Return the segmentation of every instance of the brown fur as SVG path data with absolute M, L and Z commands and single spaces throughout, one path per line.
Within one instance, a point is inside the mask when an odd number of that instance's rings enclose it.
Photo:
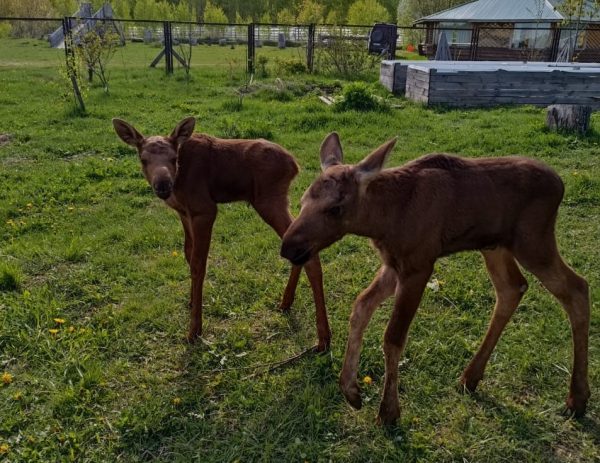
M 469 159 L 441 154 L 428 155 L 395 169 L 380 170 L 394 145 L 395 139 L 383 145 L 356 166 L 343 165 L 339 137 L 334 133 L 325 138 L 321 150 L 323 172 L 302 197 L 302 212 L 285 233 L 282 245 L 282 255 L 298 265 L 348 233 L 370 237 L 381 256 L 383 265 L 373 282 L 356 300 L 350 320 L 350 331 L 340 385 L 347 400 L 358 409 L 361 405 L 360 392 L 356 380 L 362 337 L 374 309 L 395 292 L 395 306 L 385 333 L 386 378 L 379 416 L 381 423 L 394 423 L 400 412 L 397 395 L 397 365 L 406 341 L 409 328 L 437 258 L 461 251 L 480 250 L 498 297 L 489 328 L 481 347 L 463 373 L 461 382 L 465 389 L 473 391 L 482 377 L 489 356 L 527 288 L 527 283 L 520 271 L 517 262 L 537 276 L 550 292 L 557 297 L 567 312 L 572 328 L 574 347 L 574 363 L 567 408 L 578 416 L 584 414 L 589 394 L 587 368 L 589 317 L 588 284 L 564 263 L 557 250 L 554 229 L 558 208 L 564 193 L 563 183 L 555 172 L 541 162 L 521 157 Z
M 192 280 L 191 303 L 191 317 L 188 339 L 193 342 L 202 332 L 202 290 L 213 223 L 217 214 L 217 204 L 238 201 L 245 201 L 252 205 L 261 217 L 281 237 L 292 221 L 288 206 L 288 192 L 290 184 L 298 172 L 298 166 L 292 155 L 276 144 L 263 140 L 227 140 L 192 133 L 195 123 L 193 117 L 182 120 L 169 137 L 154 136 L 146 138 L 130 125 L 118 119 L 112 120 L 119 138 L 138 149 L 144 175 L 158 196 L 179 213 L 185 236 L 185 255 L 191 271 Z M 322 273 L 319 259 L 317 255 L 304 265 L 313 291 L 317 315 L 318 349 L 323 350 L 329 346 L 331 336 L 326 313 L 322 283 Z M 288 311 L 293 301 L 301 266 L 293 266 L 280 307 Z

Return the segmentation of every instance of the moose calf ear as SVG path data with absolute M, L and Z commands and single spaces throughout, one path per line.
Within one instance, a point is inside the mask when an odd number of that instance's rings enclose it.
M 141 145 L 144 139 L 143 135 L 138 132 L 133 126 L 122 120 L 117 118 L 113 118 L 112 121 L 115 130 L 118 136 L 126 143 L 132 146 L 137 147 Z
M 340 141 L 339 136 L 336 132 L 331 132 L 324 140 L 321 145 L 320 152 L 321 167 L 324 172 L 329 167 L 335 165 L 342 164 L 343 160 L 343 153 Z
M 196 121 L 194 117 L 188 117 L 179 122 L 179 123 L 173 131 L 170 136 L 170 137 L 177 145 L 181 145 L 191 137 L 193 133 L 195 126 Z
M 360 182 L 367 182 L 381 171 L 389 155 L 397 142 L 397 136 L 379 147 L 359 163 L 357 164 L 355 168 Z

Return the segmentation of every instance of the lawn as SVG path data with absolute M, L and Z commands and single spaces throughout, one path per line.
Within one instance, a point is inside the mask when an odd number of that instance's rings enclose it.
M 600 235 L 600 116 L 592 116 L 593 131 L 585 138 L 546 132 L 543 109 L 531 107 L 462 110 L 430 109 L 396 98 L 391 112 L 336 112 L 319 101 L 316 94 L 346 84 L 320 75 L 280 75 L 277 60 L 295 59 L 301 50 L 262 49 L 270 75 L 246 87 L 245 48 L 197 47 L 194 57 L 197 62 L 188 81 L 180 68 L 169 78 L 162 68 L 147 68 L 160 49 L 142 44 L 129 45 L 117 52 L 112 64 L 109 96 L 95 85 L 84 92 L 88 111 L 83 117 L 74 110 L 59 71 L 63 52 L 47 48 L 44 42 L 1 39 L 0 44 L 0 134 L 11 134 L 10 142 L 0 146 L 0 372 L 6 384 L 0 383 L 0 461 L 419 461 L 598 461 L 600 457 L 600 312 L 600 254 L 596 241 Z M 374 424 L 383 381 L 382 334 L 390 312 L 389 301 L 376 313 L 365 337 L 359 376 L 372 378 L 372 384 L 363 383 L 365 407 L 356 413 L 347 406 L 336 386 L 346 342 L 348 318 L 353 300 L 374 276 L 380 262 L 366 239 L 348 236 L 322 253 L 326 297 L 333 334 L 332 351 L 322 355 L 312 354 L 268 373 L 268 366 L 310 347 L 315 341 L 314 304 L 304 275 L 289 316 L 276 311 L 290 266 L 279 255 L 279 239 L 245 204 L 221 205 L 213 236 L 205 285 L 204 342 L 192 346 L 182 342 L 188 320 L 189 274 L 182 251 L 183 236 L 177 216 L 153 195 L 141 174 L 135 153 L 115 137 L 110 118 L 122 117 L 146 134 L 168 134 L 181 118 L 196 115 L 197 129 L 221 137 L 265 137 L 284 146 L 296 156 L 302 169 L 291 190 L 292 210 L 297 214 L 300 196 L 319 172 L 318 147 L 328 131 L 339 131 L 348 162 L 356 162 L 386 139 L 400 137 L 388 165 L 399 165 L 426 152 L 445 151 L 474 157 L 521 154 L 543 160 L 560 172 L 567 189 L 556 228 L 562 255 L 591 285 L 590 377 L 592 393 L 587 416 L 579 421 L 561 416 L 571 368 L 571 334 L 564 312 L 530 274 L 530 288 L 494 352 L 477 395 L 467 396 L 457 390 L 458 377 L 483 338 L 495 297 L 478 253 L 466 253 L 439 260 L 433 277 L 439 284 L 427 290 L 413 325 L 400 371 L 401 418 L 397 427 L 381 428 Z

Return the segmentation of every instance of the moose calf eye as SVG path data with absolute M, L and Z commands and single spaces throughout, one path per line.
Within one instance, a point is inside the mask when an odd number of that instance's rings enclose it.
M 329 216 L 335 217 L 340 216 L 342 212 L 342 207 L 340 206 L 333 206 L 326 211 Z

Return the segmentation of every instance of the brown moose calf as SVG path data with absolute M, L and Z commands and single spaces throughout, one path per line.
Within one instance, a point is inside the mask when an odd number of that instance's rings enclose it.
M 288 206 L 288 191 L 291 182 L 298 172 L 298 165 L 292 156 L 280 146 L 265 140 L 226 140 L 193 133 L 195 118 L 188 118 L 181 121 L 168 137 L 158 136 L 144 137 L 133 126 L 119 119 L 113 119 L 114 130 L 123 141 L 137 149 L 142 166 L 143 173 L 156 195 L 179 214 L 185 235 L 185 257 L 190 267 L 192 284 L 191 299 L 191 317 L 188 338 L 192 343 L 202 332 L 202 291 L 213 224 L 217 214 L 217 204 L 238 201 L 245 201 L 252 205 L 259 215 L 281 238 L 292 220 Z M 318 350 L 324 350 L 329 346 L 331 334 L 328 323 L 323 293 L 321 265 L 317 254 L 304 264 L 310 282 L 316 307 Z M 291 306 L 302 267 L 294 264 L 280 306 L 281 310 L 288 310 Z
M 574 349 L 574 363 L 567 403 L 568 409 L 577 416 L 584 414 L 590 393 L 587 376 L 588 338 L 590 311 L 587 283 L 564 263 L 557 250 L 554 230 L 557 212 L 564 190 L 562 180 L 550 168 L 534 160 L 518 157 L 467 159 L 441 154 L 428 155 L 398 168 L 381 170 L 395 143 L 395 139 L 381 146 L 357 165 L 343 165 L 342 149 L 337 134 L 331 133 L 321 145 L 322 174 L 303 195 L 301 213 L 284 234 L 281 254 L 299 266 L 348 233 L 370 237 L 381 256 L 383 265 L 369 287 L 356 299 L 350 320 L 350 330 L 340 384 L 343 394 L 353 407 L 361 408 L 361 397 L 356 378 L 363 333 L 375 309 L 388 297 L 395 293 L 395 304 L 384 336 L 385 384 L 378 419 L 385 424 L 393 423 L 400 413 L 397 391 L 398 363 L 407 339 L 408 331 L 437 258 L 464 250 L 478 250 L 482 252 L 497 298 L 489 328 L 480 348 L 462 374 L 461 382 L 467 390 L 474 391 L 483 375 L 486 364 L 504 328 L 516 309 L 528 285 L 516 262 L 538 277 L 542 283 L 562 304 L 571 323 Z

